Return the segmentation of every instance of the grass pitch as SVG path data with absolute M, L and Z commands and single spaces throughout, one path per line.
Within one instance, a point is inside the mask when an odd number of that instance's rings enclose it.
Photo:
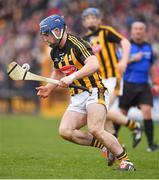
M 107 167 L 105 160 L 101 155 L 99 149 L 81 146 L 62 140 L 58 134 L 58 128 L 59 120 L 46 120 L 40 117 L 20 116 L 1 116 L 0 117 L 0 178 L 15 179 L 22 178 L 20 179 L 32 178 L 41 179 L 48 178 L 77 179 L 87 179 L 91 178 L 106 179 L 111 178 L 115 179 L 119 178 L 136 179 L 134 178 L 143 179 L 141 178 L 150 179 L 159 178 L 159 152 L 150 153 L 146 152 L 146 142 L 144 134 L 143 139 L 139 146 L 135 150 L 131 148 L 131 133 L 126 128 L 122 128 L 119 135 L 126 145 L 127 151 L 129 155 L 130 159 L 132 159 L 137 169 L 137 172 L 120 172 L 116 170 L 117 166 Z M 155 124 L 155 139 L 159 144 L 159 124 Z

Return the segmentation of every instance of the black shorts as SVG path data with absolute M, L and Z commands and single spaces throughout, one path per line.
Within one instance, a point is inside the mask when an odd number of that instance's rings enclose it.
M 153 106 L 153 98 L 149 84 L 138 84 L 134 83 L 124 82 L 123 91 L 123 95 L 119 97 L 119 107 L 123 109 L 127 110 L 131 107 L 134 106 L 138 106 L 142 104 L 147 104 L 151 106 Z

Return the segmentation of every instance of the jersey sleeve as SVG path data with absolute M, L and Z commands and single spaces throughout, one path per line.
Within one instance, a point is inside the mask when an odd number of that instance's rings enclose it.
M 91 47 L 89 43 L 82 39 L 77 39 L 76 43 L 74 45 L 74 51 L 76 59 L 81 63 L 84 64 L 84 62 L 89 56 L 94 55 Z
M 124 37 L 114 29 L 110 27 L 109 26 L 107 33 L 107 35 L 108 41 L 112 42 L 117 43 L 119 44 L 120 42 Z
M 53 66 L 55 69 L 59 69 L 57 63 L 56 62 L 56 58 L 54 57 L 53 48 L 50 52 L 50 56 L 53 62 Z

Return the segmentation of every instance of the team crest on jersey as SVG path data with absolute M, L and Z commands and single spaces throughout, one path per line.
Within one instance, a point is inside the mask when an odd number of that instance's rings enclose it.
M 54 62 L 58 62 L 59 61 L 57 57 L 56 59 L 55 57 Z
M 69 65 L 67 66 L 63 66 L 60 70 L 61 72 L 67 75 L 69 75 L 75 72 L 77 69 L 74 65 Z

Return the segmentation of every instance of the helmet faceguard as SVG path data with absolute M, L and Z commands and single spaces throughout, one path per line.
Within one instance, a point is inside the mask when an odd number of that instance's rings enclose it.
M 60 36 L 57 36 L 55 32 L 56 29 L 53 29 L 51 32 L 53 36 L 54 34 L 54 37 L 58 40 L 62 39 L 65 28 L 63 29 L 61 29 L 61 31 Z

